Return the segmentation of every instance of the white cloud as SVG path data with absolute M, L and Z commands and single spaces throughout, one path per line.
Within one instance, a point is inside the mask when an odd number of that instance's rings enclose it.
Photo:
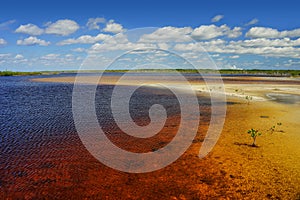
M 15 59 L 23 59 L 25 57 L 23 55 L 19 54 L 18 53 L 15 57 Z
M 181 56 L 186 59 L 195 59 L 199 58 L 199 55 L 195 52 L 185 52 L 187 53 L 182 53 Z
M 142 35 L 139 41 L 140 42 L 185 42 L 190 41 L 193 39 L 188 35 L 192 32 L 192 28 L 190 27 L 186 27 L 180 28 L 168 26 L 169 27 L 166 27 L 160 28 L 153 32 L 154 33 Z
M 253 19 L 244 25 L 247 26 L 253 25 L 258 23 L 260 21 L 256 18 Z
M 253 27 L 246 33 L 246 37 L 257 38 L 275 38 L 279 37 L 279 33 L 280 34 L 278 30 L 277 29 L 262 27 Z
M 8 53 L 2 54 L 0 52 L 0 58 L 3 59 L 1 58 L 6 58 L 11 56 L 12 55 Z
M 95 30 L 93 29 L 99 30 L 100 28 L 101 27 L 97 24 L 101 23 L 105 23 L 106 22 L 105 18 L 89 18 L 87 23 L 86 26 L 87 26 L 89 30 Z
M 74 52 L 80 52 L 78 53 L 82 52 L 85 52 L 87 50 L 83 48 L 76 48 L 71 50 Z
M 120 24 L 114 22 L 114 20 L 110 20 L 106 25 L 106 27 L 102 30 L 105 32 L 116 33 L 120 33 L 124 31 L 123 26 Z
M 222 36 L 226 36 L 230 38 L 234 38 L 238 37 L 242 34 L 241 29 L 240 27 L 235 27 L 232 29 L 226 25 L 217 26 L 213 24 L 211 25 L 203 25 L 197 28 L 195 28 L 191 35 L 192 35 L 193 38 L 197 40 L 207 40 L 215 38 Z
M 150 43 L 133 43 L 128 41 L 127 36 L 121 33 L 116 35 L 115 36 L 108 40 L 106 40 L 102 43 L 101 44 L 97 43 L 92 46 L 89 50 L 90 53 L 96 53 L 108 51 L 120 51 L 137 49 L 146 48 L 157 48 L 157 45 Z
M 7 44 L 6 40 L 5 40 L 2 38 L 0 38 L 0 45 L 4 45 Z
M 246 47 L 294 47 L 300 46 L 300 38 L 299 38 L 295 40 L 291 40 L 290 38 L 276 39 L 261 38 L 257 38 L 255 39 L 235 41 L 230 41 L 230 44 L 238 45 Z
M 246 33 L 246 37 L 257 38 L 277 38 L 292 37 L 290 38 L 296 37 L 300 37 L 300 28 L 292 30 L 290 30 L 278 31 L 277 29 L 266 27 L 253 27 Z
M 27 25 L 22 25 L 18 27 L 15 31 L 17 33 L 22 33 L 30 35 L 41 35 L 44 31 L 44 30 L 33 24 L 25 24 Z
M 60 55 L 61 54 L 49 54 L 42 56 L 41 59 L 48 60 L 53 60 L 57 59 Z
M 98 36 L 83 35 L 78 38 L 74 39 L 74 38 L 64 40 L 57 43 L 57 45 L 62 45 L 79 44 L 93 44 L 100 41 L 103 41 L 112 37 L 112 36 L 100 33 L 100 34 L 96 35 Z
M 228 30 L 227 33 L 226 32 L 228 38 L 236 38 L 242 35 L 242 28 L 240 27 L 235 27 L 231 30 Z
M 224 15 L 217 15 L 211 19 L 211 22 L 217 22 L 221 20 L 223 17 L 224 19 Z
M 50 42 L 43 40 L 39 39 L 36 37 L 31 36 L 23 40 L 17 40 L 17 45 L 24 45 L 28 46 L 33 45 L 48 46 L 50 43 Z
M 8 26 L 16 22 L 16 20 L 11 20 L 1 23 L 0 24 L 0 29 L 4 29 L 8 28 Z
M 46 28 L 45 33 L 49 34 L 53 34 L 65 36 L 69 35 L 75 32 L 79 29 L 79 25 L 75 21 L 66 19 L 62 20 L 57 20 L 56 22 L 52 23 L 48 23 L 48 27 Z
M 228 68 L 236 70 L 243 70 L 243 69 L 238 67 L 235 65 L 232 65 L 228 66 Z
M 161 49 L 166 50 L 170 49 L 168 48 L 171 46 L 166 43 L 158 43 L 158 47 Z
M 232 55 L 234 56 L 230 56 L 229 58 L 234 59 L 236 59 L 240 57 L 239 55 Z
M 223 40 L 217 39 L 219 40 L 214 40 L 203 42 L 183 44 L 175 44 L 174 50 L 180 51 L 184 51 L 203 52 L 204 50 L 208 52 L 216 53 L 241 54 L 251 54 L 263 56 L 277 57 L 281 57 L 300 58 L 300 49 L 294 46 L 268 46 L 268 42 L 259 46 L 257 45 L 260 41 L 255 41 L 256 45 L 252 45 L 251 42 L 237 41 L 232 41 L 228 42 Z M 300 41 L 296 40 L 290 43 L 297 43 Z M 279 41 L 275 41 L 276 44 Z

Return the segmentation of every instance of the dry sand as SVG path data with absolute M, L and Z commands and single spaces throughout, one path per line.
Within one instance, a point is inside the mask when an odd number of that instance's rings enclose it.
M 217 144 L 209 155 L 202 160 L 197 157 L 207 128 L 205 124 L 200 125 L 198 134 L 188 151 L 175 162 L 169 166 L 158 171 L 144 174 L 130 174 L 116 171 L 105 166 L 98 162 L 90 156 L 83 150 L 78 152 L 79 147 L 68 147 L 72 158 L 66 158 L 60 165 L 64 163 L 72 169 L 68 174 L 47 174 L 48 179 L 59 176 L 59 180 L 68 180 L 75 176 L 70 182 L 63 182 L 49 183 L 48 187 L 40 188 L 40 192 L 37 197 L 34 189 L 28 189 L 27 197 L 65 198 L 76 197 L 80 199 L 87 198 L 116 199 L 300 199 L 300 146 L 299 119 L 300 115 L 299 104 L 283 104 L 268 100 L 264 94 L 271 92 L 280 93 L 299 94 L 300 86 L 296 80 L 289 82 L 285 80 L 273 80 L 269 82 L 260 79 L 261 84 L 253 84 L 253 78 L 242 77 L 237 81 L 229 78 L 225 78 L 225 87 L 228 101 L 226 121 L 220 138 Z M 263 133 L 257 140 L 258 147 L 249 147 L 252 142 L 246 131 L 251 128 L 257 128 Z M 74 79 L 70 77 L 37 79 L 33 81 L 58 82 L 73 83 Z M 194 82 L 192 87 L 201 94 L 208 92 L 203 83 Z M 107 77 L 104 84 L 114 84 L 115 79 Z M 274 133 L 268 130 L 279 122 L 283 124 L 276 127 Z M 42 172 L 37 171 L 36 180 L 43 179 Z M 254 98 L 248 103 L 245 99 L 248 94 Z M 165 133 L 172 133 L 172 128 L 168 128 Z M 16 193 L 14 197 L 20 197 L 23 193 Z M 78 169 L 89 169 L 85 171 L 78 171 Z M 173 116 L 175 121 L 179 116 Z M 79 141 L 74 143 L 80 145 Z M 181 83 L 171 83 L 176 85 Z

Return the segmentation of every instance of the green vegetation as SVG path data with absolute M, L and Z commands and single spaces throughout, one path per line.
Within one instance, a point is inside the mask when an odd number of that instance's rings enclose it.
M 253 140 L 253 142 L 251 146 L 253 147 L 257 147 L 256 142 L 255 144 L 257 136 L 260 136 L 262 133 L 255 129 L 252 128 L 248 130 L 247 133 L 251 135 L 250 136 Z
M 247 132 L 253 140 L 253 142 L 251 146 L 253 147 L 257 147 L 256 142 L 257 136 L 261 136 L 262 134 L 262 132 L 259 132 L 259 130 L 252 128 L 247 131 Z M 282 123 L 281 122 L 277 122 L 275 126 L 274 124 L 269 130 L 268 128 L 267 132 L 269 131 L 271 133 L 276 132 L 274 131 L 279 132 L 285 132 L 282 130 L 278 130 L 278 127 L 282 126 Z
M 277 127 L 279 127 L 283 124 L 281 122 L 277 122 L 279 123 L 276 123 L 276 125 L 274 125 L 267 131 L 270 131 L 270 133 L 274 133 L 275 131 L 282 132 L 284 131 L 280 130 L 277 130 Z
M 247 103 L 249 106 L 251 99 L 252 101 L 253 97 L 248 95 L 244 98 L 247 100 Z
M 174 72 L 176 71 L 182 73 L 199 73 L 199 72 L 203 74 L 215 74 L 219 72 L 221 74 L 233 74 L 240 75 L 238 74 L 249 75 L 253 75 L 272 76 L 285 77 L 289 77 L 294 76 L 292 77 L 300 76 L 300 70 L 261 70 L 257 69 L 245 70 L 222 69 L 221 70 L 205 69 L 198 69 L 200 70 L 192 69 L 139 69 L 135 70 L 106 70 L 106 72 L 122 72 L 120 73 L 131 72 L 133 73 L 138 72 L 143 72 L 147 73 L 147 72 L 151 73 L 158 72 L 163 72 L 167 73 L 170 72 Z M 96 70 L 92 70 L 89 72 L 97 72 Z
M 21 72 L 5 71 L 0 71 L 0 76 L 18 76 L 33 75 L 40 75 L 43 73 L 41 72 Z

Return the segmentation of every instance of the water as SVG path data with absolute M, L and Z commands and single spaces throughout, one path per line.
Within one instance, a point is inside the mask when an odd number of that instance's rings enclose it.
M 5 174 L 7 168 L 11 170 L 13 175 L 19 166 L 26 167 L 31 165 L 33 160 L 41 160 L 37 163 L 51 156 L 51 152 L 41 152 L 41 147 L 50 147 L 54 139 L 58 139 L 58 142 L 65 141 L 70 143 L 69 139 L 74 138 L 75 133 L 75 129 L 72 118 L 71 103 L 72 85 L 51 83 L 42 83 L 30 82 L 28 78 L 42 77 L 40 76 L 34 76 L 30 77 L 0 77 L 0 132 L 1 136 L 0 140 L 1 162 L 0 164 L 1 174 L 8 178 L 9 174 Z
M 270 93 L 266 94 L 267 97 L 274 101 L 285 104 L 300 104 L 300 97 L 299 95 L 289 94 L 272 93 Z
M 93 181 L 107 179 L 107 174 L 116 174 L 112 171 L 107 172 L 108 169 L 91 156 L 82 144 L 77 134 L 72 117 L 72 84 L 35 82 L 29 80 L 33 78 L 69 76 L 73 76 L 76 74 L 60 74 L 50 76 L 0 77 L 0 195 L 0 199 L 10 198 L 21 199 L 25 196 L 32 198 L 56 198 L 60 197 L 69 198 L 75 195 L 84 197 L 88 196 L 87 193 L 95 190 Z M 173 118 L 165 123 L 170 133 L 160 144 L 160 133 L 149 142 L 139 140 L 139 146 L 135 147 L 136 141 L 129 137 L 123 135 L 121 141 L 119 136 L 123 133 L 113 121 L 110 109 L 110 95 L 114 86 L 99 86 L 96 95 L 96 107 L 99 123 L 112 141 L 126 150 L 137 152 L 148 152 L 163 147 L 174 137 L 171 131 L 176 131 L 180 118 Z M 137 90 L 130 103 L 132 117 L 137 124 L 143 126 L 149 124 L 148 108 L 155 103 L 164 105 L 169 117 L 180 115 L 179 103 L 172 92 L 159 89 L 143 87 Z M 209 120 L 209 101 L 203 98 L 198 101 L 203 105 L 201 112 L 205 118 L 202 122 L 207 124 Z M 114 188 L 115 181 L 113 179 L 108 185 Z M 99 188 L 99 194 L 105 192 Z M 81 74 L 85 76 L 94 74 Z

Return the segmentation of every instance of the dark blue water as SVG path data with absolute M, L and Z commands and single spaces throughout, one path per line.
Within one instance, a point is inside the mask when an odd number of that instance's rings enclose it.
M 21 76 L 19 77 L 0 77 L 0 122 L 1 162 L 5 163 L 9 162 L 9 157 L 5 158 L 5 154 L 14 151 L 26 151 L 23 147 L 29 144 L 40 145 L 41 141 L 56 138 L 67 141 L 68 137 L 76 135 L 76 131 L 72 116 L 72 92 L 73 84 L 33 82 L 29 79 L 36 78 L 40 78 L 45 76 Z M 155 103 L 163 104 L 165 107 L 176 108 L 172 105 L 179 104 L 172 94 L 167 92 L 153 97 L 153 93 L 141 88 L 136 94 L 131 102 L 132 112 L 132 117 L 137 119 L 145 116 L 144 122 L 137 122 L 146 125 L 148 120 L 148 108 Z M 109 107 L 110 105 L 110 95 L 114 86 L 102 86 L 98 88 L 96 95 L 96 100 L 103 103 L 97 104 L 96 108 L 100 124 L 103 123 L 104 128 L 107 124 L 111 125 L 112 117 Z M 56 77 L 65 76 L 74 76 L 74 74 L 63 74 L 59 75 L 52 75 Z M 179 113 L 176 109 L 172 113 Z M 91 74 L 82 74 L 86 76 Z
M 19 165 L 26 166 L 30 165 L 32 159 L 36 159 L 44 157 L 51 156 L 49 152 L 44 154 L 39 152 L 41 147 L 51 146 L 51 141 L 58 139 L 58 142 L 67 142 L 70 137 L 74 138 L 75 133 L 75 129 L 72 118 L 71 101 L 72 89 L 72 85 L 68 84 L 54 83 L 43 83 L 31 82 L 29 78 L 39 78 L 43 76 L 20 77 L 0 77 L 0 144 L 1 142 L 0 150 L 1 154 L 0 165 L 1 174 L 7 172 L 6 169 L 13 169 Z
M 58 190 L 62 195 L 66 189 L 64 185 L 68 185 L 68 191 L 76 190 L 79 186 L 84 187 L 87 180 L 87 171 L 96 170 L 103 166 L 89 154 L 82 144 L 77 134 L 73 120 L 72 111 L 72 96 L 73 84 L 33 82 L 29 79 L 47 77 L 75 76 L 77 74 L 59 74 L 57 75 L 0 77 L 0 192 L 0 199 L 9 197 L 14 198 L 23 198 L 25 194 L 31 194 L 36 198 L 47 196 L 53 198 Z M 126 150 L 137 152 L 148 152 L 162 147 L 169 142 L 157 143 L 156 137 L 160 137 L 161 132 L 155 136 L 152 143 L 142 139 L 138 141 L 123 133 L 116 125 L 113 119 L 110 108 L 110 97 L 114 86 L 98 86 L 95 98 L 96 102 L 96 110 L 99 123 L 112 141 Z M 142 126 L 147 125 L 150 121 L 148 114 L 150 106 L 157 103 L 163 105 L 166 109 L 168 116 L 180 114 L 178 101 L 172 92 L 166 90 L 140 87 L 134 94 L 130 103 L 131 116 L 136 123 Z M 181 118 L 177 120 L 167 121 L 166 126 L 175 128 Z M 202 98 L 203 108 L 207 109 L 209 102 Z M 114 136 L 123 134 L 122 141 L 118 138 L 114 140 Z M 132 150 L 132 144 L 138 144 L 142 146 Z M 203 111 L 203 116 L 208 115 L 209 110 Z M 86 76 L 95 74 L 81 74 Z M 109 75 L 122 75 L 114 73 Z M 172 140 L 172 135 L 167 139 Z M 124 90 L 130 86 L 124 86 Z

